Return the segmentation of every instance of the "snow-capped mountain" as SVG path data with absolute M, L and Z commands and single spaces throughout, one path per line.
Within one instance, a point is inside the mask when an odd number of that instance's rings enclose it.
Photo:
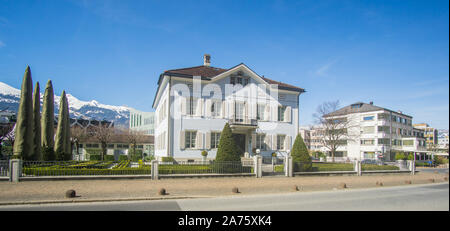
M 104 120 L 113 121 L 116 126 L 123 126 L 128 127 L 129 119 L 130 108 L 125 106 L 114 106 L 110 105 L 102 104 L 94 100 L 90 101 L 82 101 L 70 94 L 66 94 L 68 99 L 70 115 L 71 118 L 80 118 L 87 119 Z M 21 91 L 2 82 L 0 82 L 0 110 L 6 109 L 12 111 L 17 112 L 18 110 L 20 99 L 20 95 Z M 60 96 L 54 95 L 55 109 L 55 114 L 58 114 L 59 106 Z M 43 100 L 43 93 L 41 93 L 41 107 Z

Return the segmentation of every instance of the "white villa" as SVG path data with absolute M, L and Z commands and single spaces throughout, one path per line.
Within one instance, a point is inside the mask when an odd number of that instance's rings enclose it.
M 257 152 L 264 156 L 269 156 L 274 152 L 281 157 L 288 154 L 299 129 L 299 95 L 305 91 L 301 88 L 269 79 L 256 73 L 243 63 L 228 69 L 210 67 L 210 55 L 204 55 L 204 65 L 200 66 L 170 70 L 166 71 L 159 76 L 158 87 L 153 104 L 155 111 L 155 157 L 172 157 L 178 160 L 197 160 L 202 158 L 201 153 L 205 149 L 208 153 L 208 159 L 214 159 L 216 154 L 221 132 L 225 124 L 229 123 L 242 156 L 246 155 L 250 156 Z

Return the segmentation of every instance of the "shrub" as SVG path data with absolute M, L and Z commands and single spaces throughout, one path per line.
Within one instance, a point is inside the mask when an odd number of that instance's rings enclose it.
M 293 168 L 294 172 L 299 171 L 311 171 L 312 165 L 312 161 L 306 146 L 300 134 L 297 134 L 291 153 L 291 155 L 293 159 Z
M 46 161 L 51 161 L 55 160 L 55 155 L 54 151 L 52 147 L 43 146 L 41 149 L 42 155 L 43 160 Z
M 272 157 L 276 157 L 277 155 L 274 151 L 272 154 Z
M 208 153 L 206 150 L 203 150 L 201 153 L 202 156 L 205 157 L 209 154 Z
M 222 162 L 223 161 L 239 161 L 241 160 L 238 148 L 233 137 L 232 136 L 232 132 L 230 127 L 228 123 L 226 123 L 221 133 L 217 152 L 216 157 L 216 161 Z
M 413 154 L 409 154 L 407 158 L 409 160 L 414 160 L 414 155 Z
M 104 158 L 105 161 L 115 161 L 114 155 L 105 155 Z
M 119 155 L 118 161 L 123 161 L 128 160 L 128 156 L 126 155 Z
M 89 156 L 89 160 L 93 161 L 92 160 L 100 161 L 102 157 L 101 154 L 90 154 Z M 105 157 L 106 159 L 106 156 Z
M 161 160 L 163 162 L 175 162 L 175 159 L 172 157 L 162 157 Z
M 406 156 L 402 153 L 396 153 L 395 160 L 405 160 L 406 158 Z

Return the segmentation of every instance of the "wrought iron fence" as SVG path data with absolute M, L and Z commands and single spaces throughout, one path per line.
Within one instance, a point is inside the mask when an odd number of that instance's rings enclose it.
M 141 164 L 136 167 L 130 167 L 130 161 L 122 161 L 118 162 L 110 161 L 23 161 L 22 177 L 51 176 L 79 176 L 84 175 L 88 176 L 103 175 L 132 175 L 151 174 L 151 167 L 146 165 Z
M 158 174 L 164 175 L 167 174 L 215 174 L 238 173 L 253 173 L 253 166 L 247 161 L 243 162 L 239 161 L 215 162 L 212 161 L 210 162 L 199 161 L 195 162 L 188 162 L 179 161 L 175 162 L 159 162 L 158 169 Z
M 8 160 L 0 160 L 0 176 L 8 176 L 9 162 Z

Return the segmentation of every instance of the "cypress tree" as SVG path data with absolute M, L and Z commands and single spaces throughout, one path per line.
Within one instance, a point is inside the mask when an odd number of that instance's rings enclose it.
M 66 112 L 65 108 L 67 103 L 65 91 L 63 90 L 62 95 L 61 93 L 59 108 L 58 118 L 57 129 L 56 133 L 54 151 L 55 155 L 55 159 L 59 161 L 62 161 L 66 158 L 64 157 L 66 150 L 66 140 L 65 138 L 67 134 L 65 130 L 66 130 Z
M 34 123 L 33 121 L 34 129 L 34 140 L 33 144 L 34 146 L 33 159 L 36 160 L 42 160 L 41 151 L 41 128 L 40 101 L 40 86 L 38 81 L 35 86 L 33 97 L 33 117 Z
M 232 131 L 228 123 L 226 123 L 221 133 L 216 157 L 216 161 L 220 162 L 221 161 L 240 161 L 240 157 L 238 148 L 233 137 L 232 136 Z
M 19 107 L 18 111 L 15 132 L 14 153 L 14 157 L 29 160 L 33 153 L 33 140 L 34 142 L 33 133 L 33 106 L 32 97 L 33 93 L 31 71 L 29 66 L 27 66 L 23 78 L 21 89 L 21 95 Z
M 54 151 L 54 120 L 55 122 L 54 113 L 54 93 L 51 80 L 48 80 L 45 90 L 43 101 L 42 115 L 41 122 L 41 136 L 42 156 L 43 160 L 55 160 Z
M 65 98 L 65 106 L 64 110 L 65 110 L 64 124 L 65 138 L 64 136 L 65 144 L 65 152 L 64 150 L 65 155 L 63 156 L 65 156 L 64 160 L 71 160 L 72 158 L 72 148 L 70 138 L 71 138 L 70 123 L 69 107 L 68 102 L 67 95 Z
M 312 160 L 310 156 L 306 146 L 300 134 L 297 134 L 291 153 L 292 159 L 293 159 L 294 171 L 308 171 L 312 170 Z

